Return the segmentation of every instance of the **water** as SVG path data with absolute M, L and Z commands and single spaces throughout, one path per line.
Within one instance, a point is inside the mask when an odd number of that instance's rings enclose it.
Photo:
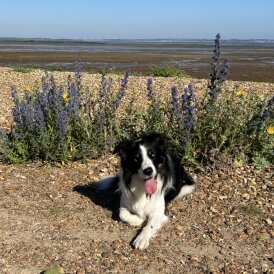
M 42 51 L 51 52 L 55 51 L 72 52 L 90 52 L 94 53 L 99 52 L 148 52 L 169 53 L 184 54 L 188 53 L 197 54 L 211 54 L 214 43 L 212 40 L 135 40 L 108 40 L 88 41 L 66 40 L 48 40 L 50 39 L 43 40 L 39 39 L 35 40 L 8 40 L 0 39 L 0 51 L 9 52 L 32 51 L 30 52 Z M 223 40 L 221 45 L 229 47 L 225 50 L 229 53 L 234 51 L 233 46 L 242 47 L 237 51 L 248 52 L 246 51 L 252 52 L 254 47 L 258 48 L 256 50 L 267 52 L 274 50 L 268 47 L 274 47 L 274 40 Z

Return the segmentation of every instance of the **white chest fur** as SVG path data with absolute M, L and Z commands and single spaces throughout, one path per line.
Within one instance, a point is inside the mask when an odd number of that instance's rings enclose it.
M 138 215 L 143 219 L 146 219 L 149 215 L 163 213 L 165 209 L 164 192 L 162 190 L 163 182 L 161 178 L 157 178 L 157 191 L 151 195 L 151 198 L 147 198 L 145 191 L 144 184 L 144 180 L 139 177 L 139 175 L 133 175 L 130 186 L 130 190 L 125 188 L 125 186 L 121 187 L 122 192 L 121 201 L 121 205 L 126 208 L 131 212 Z M 120 182 L 123 184 L 125 182 Z

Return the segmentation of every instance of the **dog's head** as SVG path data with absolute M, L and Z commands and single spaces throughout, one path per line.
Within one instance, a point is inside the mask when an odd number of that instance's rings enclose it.
M 124 171 L 131 176 L 134 174 L 138 174 L 140 178 L 146 181 L 152 179 L 156 179 L 157 174 L 159 174 L 163 169 L 166 159 L 166 152 L 168 143 L 168 139 L 165 135 L 158 133 L 151 133 L 149 134 L 143 135 L 140 139 L 131 141 L 127 140 L 120 143 L 116 146 L 114 150 L 114 154 L 119 154 L 121 161 L 121 165 Z

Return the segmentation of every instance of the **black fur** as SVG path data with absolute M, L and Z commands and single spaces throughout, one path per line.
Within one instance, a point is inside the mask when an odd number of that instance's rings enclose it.
M 142 161 L 142 154 L 141 156 L 139 145 L 144 145 L 148 151 L 148 155 L 152 161 L 157 171 L 157 174 L 159 174 L 164 178 L 164 182 L 163 186 L 162 191 L 165 191 L 165 200 L 167 204 L 174 199 L 179 193 L 181 189 L 184 185 L 193 185 L 194 183 L 193 179 L 187 174 L 180 162 L 175 156 L 169 153 L 168 144 L 169 139 L 165 135 L 158 133 L 151 133 L 142 136 L 139 140 L 133 141 L 128 141 L 130 140 L 123 141 L 116 146 L 113 153 L 115 154 L 118 153 L 121 159 L 121 164 L 123 171 L 123 178 L 128 189 L 131 181 L 131 175 L 136 174 L 141 165 Z M 172 182 L 172 186 L 168 185 L 168 181 L 170 181 L 170 178 L 173 178 Z

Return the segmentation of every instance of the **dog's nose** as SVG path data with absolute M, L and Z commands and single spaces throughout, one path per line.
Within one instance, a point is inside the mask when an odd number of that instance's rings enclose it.
M 147 175 L 148 176 L 152 174 L 153 173 L 153 169 L 150 167 L 148 167 L 143 170 L 144 175 Z

